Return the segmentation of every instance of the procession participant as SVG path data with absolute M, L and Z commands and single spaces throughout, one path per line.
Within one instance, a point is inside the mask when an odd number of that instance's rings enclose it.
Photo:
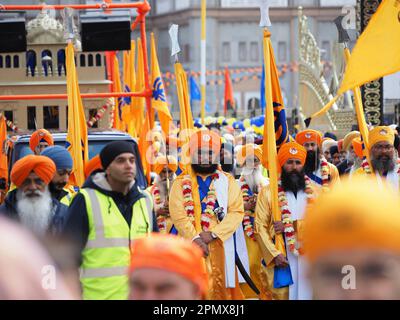
M 45 129 L 40 129 L 32 133 L 29 143 L 30 148 L 34 153 L 36 155 L 40 155 L 43 150 L 48 147 L 53 146 L 54 146 L 54 140 L 50 132 Z
M 298 133 L 296 136 L 296 141 L 301 145 L 306 148 L 307 152 L 307 156 L 306 161 L 304 167 L 306 175 L 312 180 L 315 185 L 321 187 L 325 190 L 339 181 L 339 174 L 337 168 L 332 164 L 327 161 L 321 154 L 322 135 L 319 131 L 308 129 Z
M 342 149 L 345 153 L 346 157 L 337 167 L 340 175 L 343 175 L 349 172 L 350 169 L 354 163 L 355 159 L 355 155 L 352 149 L 352 141 L 356 138 L 360 138 L 361 136 L 359 131 L 351 131 L 344 137 L 342 145 Z
M 271 196 L 268 186 L 263 188 L 259 194 L 256 207 L 255 232 L 264 260 L 268 283 L 268 288 L 272 293 L 274 299 L 283 300 L 287 299 L 294 300 L 312 299 L 311 291 L 305 274 L 306 262 L 301 255 L 302 251 L 302 243 L 303 221 L 306 208 L 316 196 L 314 184 L 305 174 L 304 167 L 307 155 L 306 149 L 295 142 L 290 142 L 281 146 L 278 153 L 278 160 L 281 172 L 278 182 L 278 193 L 280 209 L 282 216 L 281 221 L 274 221 L 271 209 Z M 281 270 L 290 271 L 292 281 L 279 285 L 273 280 Z M 277 250 L 274 243 L 275 235 L 284 234 L 286 254 Z
M 179 237 L 159 234 L 146 238 L 140 239 L 133 243 L 132 250 L 132 256 L 129 271 L 130 292 L 129 299 L 132 300 L 197 300 L 204 299 L 207 293 L 207 276 L 203 261 L 203 253 L 201 249 L 190 241 Z
M 305 256 L 309 262 L 309 269 L 308 274 L 313 292 L 313 298 L 317 300 L 395 300 L 400 299 L 400 200 L 398 192 L 388 184 L 377 184 L 375 179 L 367 179 L 364 175 L 345 180 L 340 186 L 335 186 L 330 193 L 323 194 L 306 213 L 304 237 L 304 248 Z
M 221 147 L 220 135 L 208 130 L 199 130 L 190 137 L 189 147 L 192 173 L 185 172 L 178 177 L 172 186 L 170 198 L 170 215 L 179 235 L 194 242 L 202 248 L 206 261 L 210 282 L 209 299 L 216 300 L 243 299 L 243 295 L 240 289 L 238 281 L 238 273 L 235 263 L 235 243 L 233 235 L 240 225 L 243 219 L 243 202 L 240 189 L 233 176 L 218 170 L 218 160 Z

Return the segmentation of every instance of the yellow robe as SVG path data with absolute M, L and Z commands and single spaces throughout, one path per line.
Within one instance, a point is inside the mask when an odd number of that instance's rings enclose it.
M 213 232 L 218 238 L 209 244 L 209 255 L 206 259 L 206 263 L 209 279 L 209 286 L 208 299 L 215 300 L 240 300 L 244 298 L 239 286 L 237 272 L 236 275 L 236 288 L 226 288 L 225 283 L 225 262 L 223 242 L 230 238 L 241 224 L 244 214 L 243 202 L 240 189 L 234 178 L 231 175 L 223 173 L 228 177 L 228 204 L 227 213 L 223 221 L 219 222 L 215 216 L 211 218 L 209 231 Z M 181 175 L 174 181 L 171 189 L 170 198 L 170 212 L 172 221 L 178 231 L 178 235 L 190 240 L 197 236 L 201 231 L 197 222 L 197 229 L 187 215 L 184 206 L 184 199 L 182 191 L 182 183 L 185 176 Z M 196 221 L 199 221 L 199 214 L 201 211 L 201 205 L 199 197 L 197 180 L 195 176 L 192 177 L 192 191 L 196 214 Z M 203 180 L 208 176 L 202 176 Z

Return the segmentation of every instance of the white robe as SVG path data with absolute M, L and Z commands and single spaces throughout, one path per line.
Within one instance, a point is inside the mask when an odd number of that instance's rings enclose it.
M 289 263 L 293 280 L 293 285 L 289 286 L 289 300 L 312 300 L 312 291 L 306 276 L 307 263 L 304 257 L 298 256 L 293 255 L 288 249 L 286 244 L 286 250 Z M 300 220 L 304 219 L 305 210 L 307 205 L 307 194 L 303 191 L 297 192 L 297 199 L 292 192 L 286 192 L 286 196 L 288 201 L 289 210 L 290 210 L 293 221 Z
M 387 182 L 391 185 L 397 190 L 399 191 L 400 189 L 400 178 L 398 172 L 399 169 L 397 165 L 394 170 L 389 172 L 388 173 L 386 177 Z M 376 174 L 375 172 L 378 182 L 379 183 L 383 182 L 382 181 L 382 178 L 377 171 Z

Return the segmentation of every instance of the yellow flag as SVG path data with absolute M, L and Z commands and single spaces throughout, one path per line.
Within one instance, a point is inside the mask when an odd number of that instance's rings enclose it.
M 265 114 L 263 150 L 262 162 L 264 166 L 268 166 L 269 179 L 270 183 L 271 205 L 272 213 L 274 221 L 281 221 L 281 214 L 278 201 L 278 174 L 276 133 L 278 128 L 275 128 L 274 101 L 275 91 L 278 89 L 279 81 L 273 80 L 271 70 L 276 67 L 274 63 L 273 52 L 269 31 L 264 30 L 264 37 L 263 41 L 264 53 L 264 63 L 265 67 L 264 71 L 265 91 L 265 99 L 266 103 Z M 275 247 L 284 255 L 286 251 L 282 234 L 277 234 L 275 237 Z
M 134 123 L 135 130 L 138 134 L 140 132 L 145 118 L 145 111 L 144 113 L 145 105 L 145 98 L 141 97 L 132 97 L 132 101 L 131 110 L 132 116 Z M 137 41 L 137 62 L 136 77 L 135 92 L 140 92 L 145 89 L 145 85 L 144 64 L 143 53 L 141 40 L 140 37 Z
M 151 81 L 153 93 L 152 100 L 152 104 L 153 108 L 157 110 L 159 117 L 161 126 L 164 133 L 168 136 L 170 122 L 172 121 L 172 117 L 169 109 L 167 101 L 165 88 L 160 71 L 157 55 L 156 47 L 155 42 L 154 35 L 155 34 L 151 33 Z
M 347 66 L 341 86 L 338 92 L 339 95 L 349 90 L 379 78 L 396 72 L 400 70 L 400 1 L 396 0 L 383 0 L 376 12 L 372 17 L 367 27 L 359 38 L 353 50 Z
M 135 60 L 136 50 L 135 41 L 131 41 L 131 51 L 124 51 L 124 92 L 133 92 L 135 89 L 136 81 L 135 64 Z M 124 108 L 122 112 L 124 122 L 126 123 L 128 133 L 133 137 L 137 137 L 137 134 L 134 122 L 133 115 L 134 102 L 133 97 L 124 99 L 129 106 Z
M 1 147 L 0 154 L 0 178 L 4 179 L 8 182 L 8 164 L 6 150 L 5 145 L 6 147 L 7 139 L 7 126 L 5 118 L 3 114 L 0 114 L 0 149 Z
M 66 51 L 67 90 L 68 98 L 68 123 L 67 144 L 67 148 L 73 159 L 73 165 L 72 174 L 74 179 L 73 183 L 78 186 L 82 186 L 85 180 L 84 167 L 86 161 L 88 161 L 88 138 L 87 125 L 79 87 L 74 57 L 74 50 L 73 45 L 69 42 Z

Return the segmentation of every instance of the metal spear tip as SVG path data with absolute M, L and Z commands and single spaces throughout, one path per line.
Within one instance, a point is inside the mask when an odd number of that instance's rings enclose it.
M 343 22 L 344 16 L 338 16 L 334 21 L 338 31 L 338 42 L 341 43 L 346 43 L 351 40 L 350 39 L 350 38 L 347 31 L 343 26 Z
M 260 23 L 260 27 L 264 28 L 269 27 L 272 25 L 270 18 L 269 12 L 269 8 L 274 5 L 279 5 L 278 0 L 260 0 L 260 10 L 261 16 Z
M 174 24 L 170 27 L 169 32 L 172 47 L 171 52 L 171 56 L 176 56 L 181 50 L 179 45 L 178 36 L 178 32 L 179 26 L 175 24 Z

